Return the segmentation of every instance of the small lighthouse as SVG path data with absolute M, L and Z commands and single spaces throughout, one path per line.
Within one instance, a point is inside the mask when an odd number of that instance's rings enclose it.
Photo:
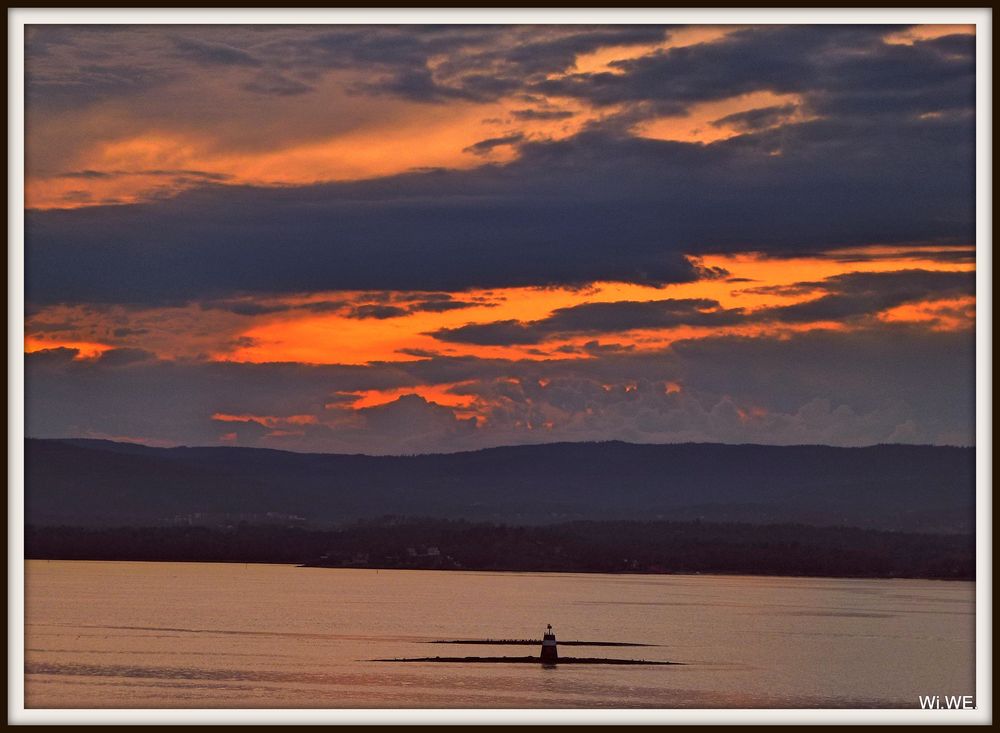
M 551 624 L 547 624 L 547 629 L 543 637 L 540 659 L 543 664 L 554 664 L 558 662 L 557 645 L 556 638 L 553 632 Z

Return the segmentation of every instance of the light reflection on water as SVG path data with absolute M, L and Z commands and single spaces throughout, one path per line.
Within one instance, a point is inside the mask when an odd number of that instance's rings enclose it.
M 974 693 L 974 584 L 961 582 L 686 576 L 652 576 L 308 569 L 290 566 L 175 563 L 28 562 L 26 576 L 26 707 L 352 708 L 357 707 L 557 708 L 578 707 L 917 707 L 917 695 L 962 695 Z M 649 643 L 651 647 L 564 648 L 562 654 L 684 662 L 684 666 L 610 667 L 371 662 L 376 658 L 452 656 L 523 656 L 536 650 L 501 645 L 427 645 L 435 639 L 539 638 L 545 623 L 552 623 L 560 638 Z

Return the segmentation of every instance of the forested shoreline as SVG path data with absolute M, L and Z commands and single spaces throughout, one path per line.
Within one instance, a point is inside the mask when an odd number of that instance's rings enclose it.
M 543 526 L 519 526 L 451 520 L 385 518 L 329 529 L 241 524 L 229 527 L 26 527 L 25 552 L 26 559 L 286 563 L 325 567 L 561 572 L 701 573 L 847 577 L 973 579 L 975 574 L 975 541 L 973 536 L 894 532 L 842 527 L 818 527 L 796 524 L 759 524 L 692 522 L 583 521 Z

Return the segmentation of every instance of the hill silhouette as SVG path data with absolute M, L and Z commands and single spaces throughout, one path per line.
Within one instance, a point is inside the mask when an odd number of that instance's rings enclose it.
M 116 526 L 173 524 L 220 525 L 259 521 L 323 526 L 388 515 L 461 519 L 528 525 L 592 519 L 657 519 L 768 523 L 783 522 L 925 532 L 968 533 L 974 528 L 974 448 L 886 445 L 858 448 L 701 444 L 562 443 L 494 448 L 464 453 L 406 456 L 309 454 L 236 447 L 158 448 L 108 441 L 27 439 L 25 447 L 25 520 L 32 525 Z

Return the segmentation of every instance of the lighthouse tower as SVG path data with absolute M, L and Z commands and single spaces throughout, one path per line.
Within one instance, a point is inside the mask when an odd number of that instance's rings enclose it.
M 540 659 L 542 663 L 547 663 L 554 664 L 558 661 L 557 646 L 556 638 L 552 630 L 551 624 L 549 624 L 543 638 Z

